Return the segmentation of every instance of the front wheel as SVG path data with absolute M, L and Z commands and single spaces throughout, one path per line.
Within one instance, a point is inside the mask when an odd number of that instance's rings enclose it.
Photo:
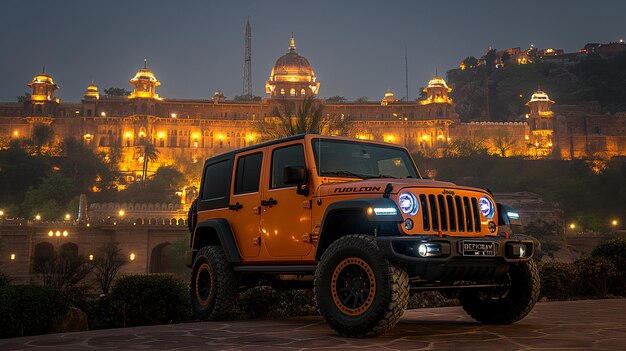
M 459 294 L 459 302 L 470 316 L 481 323 L 490 324 L 511 324 L 524 318 L 533 308 L 538 298 L 540 289 L 540 282 L 539 273 L 536 265 L 531 259 L 529 261 L 512 265 L 507 274 L 503 276 L 501 280 L 502 286 L 486 289 L 476 290 L 472 289 L 462 290 Z
M 374 237 L 366 235 L 349 235 L 335 240 L 321 257 L 315 276 L 314 286 L 317 303 L 321 313 L 328 324 L 341 335 L 351 337 L 369 337 L 381 334 L 392 328 L 398 322 L 408 303 L 408 276 L 405 270 L 391 263 L 381 255 Z
M 218 320 L 227 318 L 236 300 L 237 288 L 237 280 L 231 265 L 227 260 L 222 248 L 217 246 L 208 246 L 202 248 L 198 251 L 192 268 L 192 272 L 190 288 L 191 302 L 193 310 L 201 319 Z

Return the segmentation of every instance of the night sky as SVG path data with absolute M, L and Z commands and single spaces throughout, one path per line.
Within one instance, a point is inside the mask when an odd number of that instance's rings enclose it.
M 405 95 L 405 44 L 408 49 L 409 95 L 413 99 L 438 69 L 440 76 L 470 54 L 479 57 L 489 45 L 498 49 L 513 47 L 561 48 L 575 52 L 587 43 L 616 41 L 626 36 L 624 21 L 626 1 L 301 1 L 65 1 L 1 0 L 0 8 L 0 101 L 13 101 L 27 90 L 26 85 L 44 64 L 60 88 L 56 95 L 66 102 L 80 101 L 86 87 L 92 80 L 102 89 L 113 86 L 131 89 L 128 81 L 142 65 L 144 58 L 162 84 L 157 91 L 165 98 L 210 98 L 216 89 L 221 89 L 228 98 L 241 94 L 244 50 L 244 27 L 249 15 L 252 28 L 252 72 L 254 94 L 264 96 L 264 84 L 276 59 L 287 51 L 290 35 L 294 31 L 298 52 L 309 60 L 321 85 L 320 97 L 341 95 L 350 99 L 365 96 L 378 101 L 389 87 L 399 98 Z

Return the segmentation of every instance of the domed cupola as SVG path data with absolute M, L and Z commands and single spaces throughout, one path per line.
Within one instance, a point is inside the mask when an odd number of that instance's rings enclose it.
M 448 94 L 453 90 L 448 87 L 444 79 L 439 77 L 435 77 L 430 80 L 427 87 L 422 90 L 428 95 L 425 103 L 451 103 L 452 101 Z
M 305 57 L 298 54 L 296 50 L 295 40 L 292 33 L 290 45 L 287 53 L 279 58 L 276 62 L 266 83 L 266 92 L 272 97 L 279 97 L 302 98 L 309 95 L 315 95 L 319 93 L 319 89 L 320 83 L 316 81 L 314 72 L 309 62 Z
M 136 98 L 159 99 L 159 96 L 156 92 L 156 87 L 160 86 L 161 83 L 158 81 L 152 71 L 147 68 L 147 60 L 144 60 L 144 64 L 143 68 L 138 71 L 134 77 L 130 80 L 130 84 L 134 86 L 134 90 L 129 97 L 131 99 Z
M 97 86 L 92 82 L 93 83 L 89 85 L 86 90 L 84 96 L 85 99 L 90 98 L 95 98 L 96 100 L 99 99 L 99 90 Z

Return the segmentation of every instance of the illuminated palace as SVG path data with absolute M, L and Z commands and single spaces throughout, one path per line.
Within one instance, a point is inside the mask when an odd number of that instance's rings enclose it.
M 30 138 L 35 125 L 44 124 L 53 127 L 57 144 L 65 137 L 77 137 L 98 152 L 121 154 L 120 169 L 132 182 L 141 173 L 142 165 L 140 145 L 142 141 L 149 141 L 159 149 L 159 160 L 150 164 L 150 173 L 160 166 L 199 161 L 216 154 L 257 142 L 260 138 L 256 131 L 256 121 L 270 118 L 274 107 L 289 105 L 295 109 L 306 96 L 319 95 L 320 85 L 308 60 L 297 52 L 293 36 L 287 52 L 278 58 L 265 85 L 267 97 L 260 101 L 230 101 L 218 90 L 210 100 L 164 98 L 158 95 L 157 90 L 161 83 L 145 63 L 130 80 L 132 91 L 128 96 L 101 96 L 98 86 L 91 84 L 87 88 L 80 103 L 62 103 L 54 94 L 60 88 L 45 71 L 35 76 L 29 85 L 33 93 L 21 103 L 0 103 L 0 136 L 5 146 L 10 139 Z M 361 102 L 325 102 L 324 114 L 353 120 L 351 132 L 354 137 L 406 145 L 412 151 L 435 157 L 444 156 L 449 144 L 458 139 L 477 138 L 485 142 L 492 152 L 498 153 L 504 138 L 507 145 L 504 156 L 519 155 L 538 157 L 552 156 L 566 159 L 600 154 L 606 157 L 626 155 L 626 115 L 604 115 L 596 111 L 570 109 L 562 113 L 552 110 L 553 101 L 543 92 L 536 92 L 527 104 L 530 110 L 526 121 L 503 123 L 461 123 L 449 94 L 451 89 L 441 77 L 434 77 L 424 89 L 425 98 L 417 101 L 398 101 L 390 90 L 379 101 Z

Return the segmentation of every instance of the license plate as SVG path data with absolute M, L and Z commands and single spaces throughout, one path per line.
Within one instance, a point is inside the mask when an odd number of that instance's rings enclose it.
M 495 256 L 495 244 L 492 242 L 467 241 L 466 241 L 462 242 L 462 250 L 463 256 Z

